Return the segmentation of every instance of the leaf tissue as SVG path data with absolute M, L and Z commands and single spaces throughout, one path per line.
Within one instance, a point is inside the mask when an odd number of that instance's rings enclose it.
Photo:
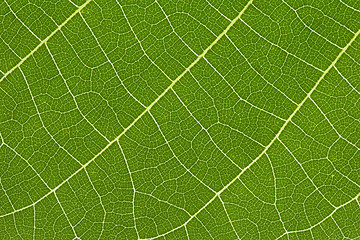
M 267 239 L 271 240 L 314 239 L 360 239 L 360 0 L 55 0 L 0 0 L 0 239 L 83 239 L 220 239 Z

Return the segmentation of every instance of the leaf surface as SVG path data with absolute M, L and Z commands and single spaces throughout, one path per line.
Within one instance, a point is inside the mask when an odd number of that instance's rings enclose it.
M 29 0 L 0 0 L 0 239 L 359 239 L 360 234 L 360 3 L 356 0 L 313 1 L 309 0 L 202 0 L 196 1 L 154 0 L 65 0 L 51 1 Z

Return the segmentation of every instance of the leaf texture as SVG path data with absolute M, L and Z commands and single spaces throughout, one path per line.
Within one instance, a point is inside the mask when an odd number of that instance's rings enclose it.
M 133 0 L 0 0 L 0 239 L 293 239 L 360 239 L 360 2 L 356 0 Z

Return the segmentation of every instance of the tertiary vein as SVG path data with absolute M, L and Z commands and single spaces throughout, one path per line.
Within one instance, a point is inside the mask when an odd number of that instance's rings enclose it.
M 10 215 L 35 205 L 36 204 L 57 190 L 79 172 L 84 169 L 114 143 L 118 141 L 141 117 L 150 111 L 150 110 L 168 91 L 172 89 L 175 84 L 202 58 L 203 58 L 210 49 L 222 38 L 241 16 L 248 7 L 252 4 L 253 0 L 250 0 L 236 18 L 232 20 L 225 30 L 206 48 L 202 54 L 198 56 L 196 60 L 187 67 L 157 98 L 127 127 L 122 131 L 123 132 L 110 142 L 98 153 L 90 160 L 79 168 L 79 169 L 45 195 L 32 204 L 1 216 L 2 217 Z M 342 50 L 330 65 L 324 72 L 303 100 L 298 104 L 296 108 L 282 126 L 275 136 L 259 155 L 248 165 L 231 181 L 219 191 L 214 194 L 213 198 L 212 198 L 183 224 L 167 232 L 158 236 L 163 236 L 184 226 L 199 213 L 204 209 L 224 191 L 244 173 L 248 169 L 259 159 L 264 155 L 274 142 L 278 139 L 282 132 L 293 117 L 310 97 L 325 76 L 335 65 L 348 48 L 356 39 L 360 32 L 360 29 Z M 17 68 L 33 54 L 70 20 L 73 17 L 83 9 L 91 0 L 88 0 L 74 12 L 71 16 L 46 38 L 33 50 L 15 66 L 4 75 L 0 80 L 0 82 L 8 75 Z
M 35 202 L 31 204 L 9 213 L 5 214 L 0 217 L 4 217 L 26 209 L 30 207 L 35 205 L 54 192 L 67 182 L 78 173 L 85 168 L 99 156 L 109 148 L 112 144 L 117 142 L 133 125 L 147 113 L 148 113 L 153 106 L 170 90 L 171 90 L 176 83 L 187 73 L 188 73 L 193 66 L 202 59 L 211 48 L 222 38 L 237 21 L 242 15 L 248 7 L 252 4 L 253 0 L 250 0 L 241 11 L 236 18 L 235 17 L 219 36 L 204 50 L 202 54 L 198 55 L 195 61 L 190 64 L 161 94 L 128 126 L 115 138 L 111 141 L 99 152 L 90 160 L 84 164 L 76 171 L 61 183 Z M 52 36 L 75 15 L 92 0 L 89 0 L 84 4 L 61 25 L 50 35 L 27 56 L 30 56 L 43 44 Z M 18 65 L 14 67 L 12 71 L 22 64 L 26 59 L 24 58 Z M 1 81 L 4 77 L 0 79 L 0 83 Z M 5 74 L 8 75 L 9 73 Z
M 282 132 L 293 117 L 310 97 L 322 80 L 326 75 L 335 65 L 340 58 L 345 52 L 348 48 L 355 40 L 360 33 L 360 29 L 356 33 L 348 43 L 342 50 L 335 59 L 330 65 L 323 73 L 313 87 L 308 93 L 306 97 L 298 104 L 296 108 L 282 126 L 278 132 L 275 136 L 259 155 L 248 165 L 232 180 L 219 191 L 202 207 L 185 222 L 181 225 L 167 232 L 152 238 L 146 238 L 149 239 L 154 239 L 163 236 L 167 235 L 167 234 L 176 230 L 184 226 L 200 213 L 204 209 L 212 202 L 233 183 L 248 169 L 259 159 L 264 155 L 274 142 L 278 139 Z M 353 199 L 356 199 L 360 194 L 359 194 Z
M 37 45 L 34 49 L 18 62 L 18 64 L 17 64 L 8 71 L 0 78 L 0 82 L 1 82 L 10 74 L 19 67 L 31 56 L 43 45 L 53 36 L 66 24 L 76 15 L 87 5 L 93 0 L 88 0 L 82 5 L 72 14 L 61 24 L 49 35 Z

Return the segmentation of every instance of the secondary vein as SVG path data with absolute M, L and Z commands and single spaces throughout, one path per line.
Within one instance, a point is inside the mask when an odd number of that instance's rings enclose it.
M 19 67 L 31 56 L 45 43 L 54 35 L 67 23 L 78 13 L 92 1 L 93 0 L 88 0 L 82 5 L 71 15 L 61 24 L 48 36 L 43 40 L 28 54 L 17 64 L 3 75 L 0 79 L 0 83 L 1 82 L 10 74 Z
M 348 48 L 355 40 L 360 33 L 360 29 L 356 33 L 346 46 L 342 50 L 335 59 L 330 65 L 323 73 L 304 99 L 300 103 L 294 111 L 285 122 L 278 132 L 275 136 L 259 155 L 248 165 L 231 181 L 219 191 L 201 208 L 184 223 L 181 225 L 167 232 L 162 234 L 155 237 L 149 238 L 147 239 L 153 239 L 164 236 L 184 226 L 200 213 L 204 209 L 219 196 L 224 191 L 244 173 L 248 169 L 259 159 L 263 156 L 280 135 L 292 118 L 299 110 L 310 96 L 315 90 L 322 80 L 327 74 L 335 65 L 340 58 L 345 52 Z M 359 193 L 356 198 L 360 195 Z
M 198 62 L 202 59 L 211 48 L 222 38 L 237 21 L 249 6 L 252 4 L 253 0 L 250 0 L 240 13 L 239 13 L 237 17 L 233 19 L 230 23 L 218 37 L 204 50 L 202 54 L 198 55 L 195 61 L 190 64 L 161 94 L 126 128 L 115 138 L 111 141 L 99 152 L 91 159 L 86 163 L 84 164 L 76 171 L 61 183 L 46 194 L 42 197 L 33 203 L 20 209 L 14 211 L 0 216 L 1 218 L 26 209 L 37 204 L 39 202 L 54 192 L 67 182 L 74 176 L 82 170 L 84 169 L 99 156 L 108 149 L 111 145 L 119 140 L 121 136 L 122 136 L 143 116 L 170 90 L 171 90 L 176 83 Z M 31 52 L 26 58 L 30 56 L 43 44 L 74 16 L 86 6 L 91 0 L 88 0 L 62 24 L 50 35 Z M 14 67 L 12 71 L 22 64 L 26 59 L 24 58 L 19 64 Z M 4 78 L 4 76 L 0 81 Z M 8 75 L 9 73 L 5 74 Z

